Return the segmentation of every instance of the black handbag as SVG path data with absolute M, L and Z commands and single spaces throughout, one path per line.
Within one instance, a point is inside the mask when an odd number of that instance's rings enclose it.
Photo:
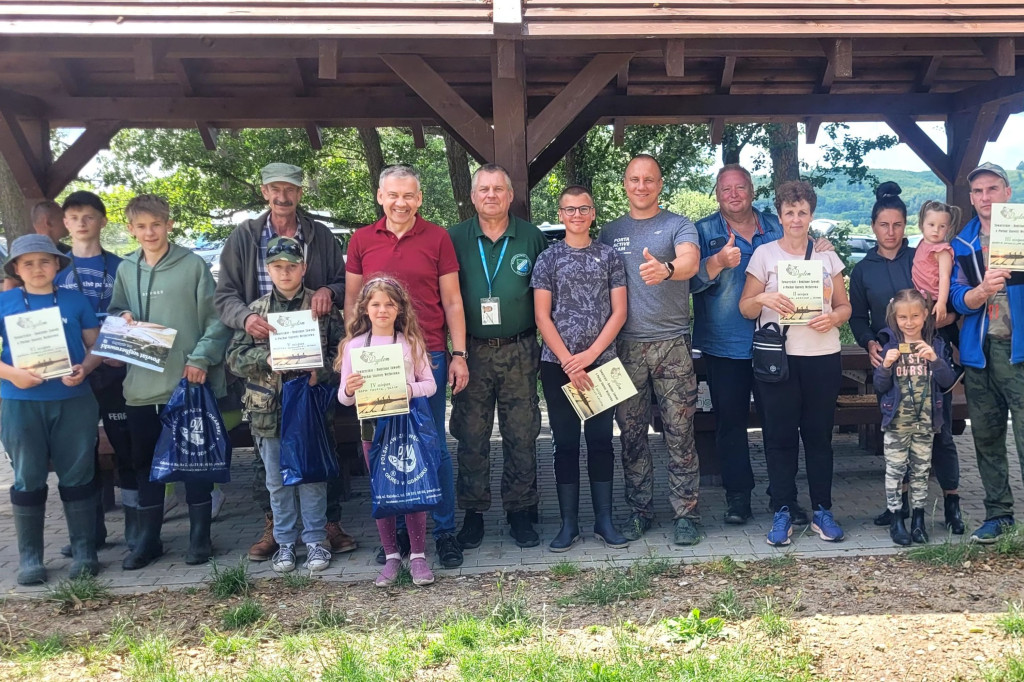
M 767 383 L 776 383 L 786 381 L 789 377 L 788 359 L 785 346 L 788 326 L 782 326 L 774 322 L 760 326 L 760 315 L 758 319 L 759 327 L 753 334 L 752 361 L 753 375 L 755 379 Z M 809 260 L 813 250 L 813 243 L 809 240 L 804 260 Z

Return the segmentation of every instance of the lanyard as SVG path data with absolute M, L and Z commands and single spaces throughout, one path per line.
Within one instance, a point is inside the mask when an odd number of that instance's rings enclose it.
M 144 258 L 144 254 L 140 252 L 137 262 L 137 272 L 136 280 L 139 305 L 143 308 L 140 310 L 141 318 L 139 321 L 148 322 L 149 318 L 152 289 L 152 285 L 155 278 L 156 269 L 159 265 L 170 253 L 170 247 L 151 269 L 150 275 L 147 287 L 146 298 L 142 297 L 141 280 L 142 269 L 141 265 Z
M 29 300 L 26 288 L 25 287 L 21 287 L 24 305 L 27 311 L 32 311 Z M 58 287 L 54 287 L 52 292 L 53 300 L 53 305 L 58 307 L 57 288 Z
M 372 338 L 372 328 L 368 331 L 364 345 L 364 347 L 370 347 Z M 397 328 L 393 335 L 393 339 L 392 343 L 397 343 Z
M 488 298 L 492 297 L 492 287 L 493 283 L 496 278 L 505 254 L 509 239 L 507 236 L 503 237 L 503 244 L 495 270 L 493 277 L 488 267 L 482 243 L 483 237 L 478 237 L 478 247 L 485 276 L 488 286 Z
M 94 307 L 97 314 L 99 314 L 102 303 L 106 290 L 106 282 L 108 275 L 108 268 L 105 250 L 101 249 L 101 258 L 103 263 L 102 278 L 100 286 L 99 299 Z M 83 283 L 77 268 L 74 255 L 70 254 L 72 270 L 77 287 L 80 292 L 88 297 L 85 292 Z

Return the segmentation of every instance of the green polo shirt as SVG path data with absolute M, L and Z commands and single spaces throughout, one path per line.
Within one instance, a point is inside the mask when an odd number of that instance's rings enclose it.
M 535 225 L 510 214 L 510 222 L 503 236 L 494 242 L 484 235 L 477 216 L 449 228 L 459 265 L 459 277 L 468 333 L 476 338 L 495 338 L 510 337 L 535 327 L 533 295 L 530 284 L 533 268 L 538 255 L 547 247 L 547 239 Z M 501 325 L 482 325 L 480 299 L 488 297 L 488 285 L 480 253 L 480 244 L 487 259 L 487 266 L 493 278 L 490 295 L 499 298 Z M 498 261 L 506 240 L 508 244 L 500 265 Z

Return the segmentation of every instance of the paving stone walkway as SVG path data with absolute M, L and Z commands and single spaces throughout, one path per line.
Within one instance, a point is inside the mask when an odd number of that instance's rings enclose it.
M 884 505 L 882 458 L 858 447 L 856 434 L 835 435 L 834 513 L 846 532 L 846 541 L 828 544 L 809 531 L 794 536 L 790 548 L 776 549 L 765 544 L 764 535 L 771 522 L 765 490 L 767 482 L 760 431 L 749 432 L 756 482 L 754 497 L 755 520 L 743 527 L 723 524 L 724 494 L 719 486 L 703 485 L 700 506 L 706 539 L 693 548 L 672 545 L 672 514 L 667 499 L 666 453 L 661 435 L 651 433 L 651 442 L 655 458 L 657 521 L 643 539 L 622 550 L 607 549 L 588 532 L 583 543 L 562 554 L 550 553 L 545 546 L 558 531 L 558 507 L 555 494 L 550 433 L 545 422 L 538 444 L 541 547 L 521 549 L 510 539 L 503 513 L 497 505 L 485 514 L 486 536 L 481 548 L 467 551 L 461 569 L 446 570 L 433 566 L 439 576 L 486 573 L 500 569 L 542 571 L 561 561 L 574 561 L 582 567 L 621 565 L 652 554 L 691 562 L 730 556 L 738 560 L 767 558 L 787 551 L 803 557 L 819 557 L 893 554 L 899 550 L 891 544 L 886 528 L 874 527 L 872 519 Z M 100 551 L 101 578 L 119 593 L 196 585 L 209 578 L 211 566 L 188 567 L 183 561 L 187 543 L 188 524 L 182 489 L 179 505 L 168 518 L 162 530 L 166 554 L 148 568 L 131 572 L 121 571 L 120 564 L 127 551 L 123 543 L 123 518 L 119 509 L 106 514 L 111 546 Z M 250 498 L 252 450 L 236 451 L 232 469 L 233 483 L 224 487 L 227 499 L 220 517 L 212 525 L 217 562 L 224 566 L 238 562 L 262 531 L 263 517 Z M 370 511 L 367 478 L 354 479 L 351 500 L 345 504 L 343 525 L 359 542 L 359 550 L 336 556 L 322 579 L 337 581 L 371 580 L 379 570 L 373 559 L 379 541 Z M 970 531 L 983 517 L 983 493 L 975 463 L 974 449 L 969 430 L 956 439 L 960 454 L 962 482 L 960 490 Z M 0 589 L 7 593 L 27 594 L 44 592 L 44 587 L 26 588 L 16 585 L 17 554 L 10 505 L 0 505 Z M 48 502 L 46 560 L 52 583 L 67 575 L 70 561 L 57 553 L 67 539 L 62 510 L 55 493 Z M 933 541 L 944 538 L 938 486 L 932 481 L 928 515 Z M 1017 500 L 1024 500 L 1021 473 L 1010 441 L 1011 476 Z M 621 470 L 616 462 L 616 518 L 620 523 L 629 515 L 621 496 Z M 593 526 L 587 485 L 581 491 L 581 527 L 586 530 Z M 257 577 L 273 577 L 269 562 L 250 563 L 250 573 Z M 12 478 L 10 467 L 0 467 L 0 487 L 9 488 Z M 492 438 L 492 461 L 500 462 L 500 442 L 496 430 Z M 802 471 L 799 484 L 803 506 L 810 507 Z M 492 468 L 492 490 L 499 491 L 500 465 Z M 427 557 L 433 561 L 432 542 Z M 55 477 L 49 484 L 56 491 Z

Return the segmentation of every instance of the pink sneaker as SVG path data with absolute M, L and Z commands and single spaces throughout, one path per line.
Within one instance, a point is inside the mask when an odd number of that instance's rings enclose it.
M 410 564 L 410 573 L 412 577 L 413 584 L 417 586 L 424 586 L 434 583 L 434 577 L 429 567 L 425 558 L 414 558 Z
M 398 578 L 401 561 L 400 559 L 388 559 L 375 581 L 375 586 L 380 587 L 388 587 L 394 584 Z

